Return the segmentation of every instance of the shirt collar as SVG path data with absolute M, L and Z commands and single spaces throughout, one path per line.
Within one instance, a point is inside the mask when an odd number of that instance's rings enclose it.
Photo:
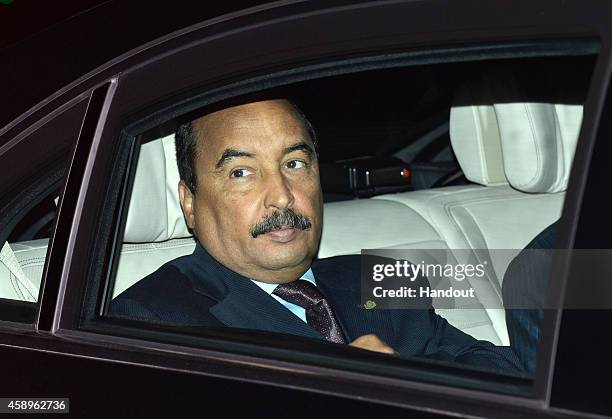
M 273 292 L 279 284 L 269 283 L 262 282 L 250 279 L 251 281 L 257 285 L 269 294 Z M 310 269 L 304 273 L 300 278 L 309 282 L 316 286 L 316 282 L 311 267 Z

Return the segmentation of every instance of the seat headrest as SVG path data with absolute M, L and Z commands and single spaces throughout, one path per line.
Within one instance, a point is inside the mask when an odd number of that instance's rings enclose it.
M 143 144 L 141 148 L 132 191 L 123 241 L 127 243 L 142 243 L 159 242 L 177 238 L 192 237 L 185 223 L 179 200 L 178 193 L 179 174 L 177 165 L 174 138 L 174 134 Z
M 566 190 L 582 120 L 582 106 L 546 103 L 501 103 L 494 105 L 500 131 L 505 175 L 512 187 L 523 192 L 534 193 L 552 193 Z
M 502 185 L 507 183 L 504 173 L 499 132 L 489 90 L 483 81 L 471 81 L 459 87 L 455 92 L 453 104 L 450 111 L 450 119 L 449 134 L 452 147 L 462 171 L 468 180 L 486 186 Z

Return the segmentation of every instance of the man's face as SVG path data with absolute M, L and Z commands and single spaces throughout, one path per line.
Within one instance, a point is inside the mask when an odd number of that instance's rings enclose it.
M 242 105 L 218 111 L 194 121 L 194 129 L 197 139 L 195 170 L 198 182 L 196 193 L 192 194 L 182 181 L 179 186 L 180 199 L 187 223 L 201 243 L 212 256 L 227 267 L 247 277 L 264 282 L 283 283 L 294 280 L 307 270 L 316 254 L 320 239 L 322 218 L 322 194 L 320 185 L 318 164 L 313 144 L 306 129 L 289 103 L 282 100 L 271 100 Z

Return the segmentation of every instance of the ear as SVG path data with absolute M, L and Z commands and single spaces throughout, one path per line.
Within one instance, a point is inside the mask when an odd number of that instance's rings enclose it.
M 195 220 L 193 208 L 194 197 L 191 191 L 184 182 L 183 180 L 180 180 L 178 185 L 179 197 L 181 206 L 184 216 L 186 222 L 188 227 L 193 230 L 195 227 Z

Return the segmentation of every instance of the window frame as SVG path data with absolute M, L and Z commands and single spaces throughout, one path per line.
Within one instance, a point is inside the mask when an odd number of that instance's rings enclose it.
M 87 95 L 82 94 L 73 98 L 19 132 L 19 126 L 14 127 L 12 131 L 5 132 L 3 137 L 9 139 L 0 149 L 0 158 L 6 152 L 13 154 L 13 159 L 17 159 L 24 167 L 35 167 L 37 170 L 31 170 L 32 176 L 1 187 L 8 188 L 7 193 L 0 201 L 0 244 L 4 244 L 18 223 L 37 205 L 57 190 L 62 190 L 65 184 L 73 150 L 76 146 L 78 133 L 86 111 Z M 7 314 L 0 317 L 0 331 L 4 327 L 12 330 L 22 328 L 29 330 L 35 327 L 36 319 L 40 304 L 46 268 L 50 260 L 50 250 L 55 230 L 56 217 L 46 253 L 38 298 L 36 302 L 2 299 L 2 311 Z M 59 141 L 56 137 L 49 140 L 48 136 L 50 132 L 71 133 L 61 137 L 66 156 L 58 155 L 57 150 Z M 42 150 L 48 152 L 50 156 L 36 157 L 30 155 L 32 144 L 36 144 Z M 56 209 L 58 214 L 62 195 L 61 191 Z M 14 316 L 9 315 L 13 307 L 15 311 Z
M 554 267 L 551 275 L 562 275 L 564 280 L 552 293 L 553 298 L 558 295 L 567 308 L 545 314 L 543 321 L 546 333 L 542 338 L 551 340 L 551 346 L 544 349 L 554 353 L 554 363 L 549 372 L 550 387 L 543 389 L 549 403 L 561 409 L 576 410 L 612 416 L 612 406 L 608 403 L 606 391 L 602 391 L 612 371 L 612 363 L 605 362 L 610 340 L 597 330 L 612 317 L 612 312 L 601 298 L 612 298 L 612 288 L 607 273 L 612 272 L 612 261 L 606 257 L 607 253 L 595 251 L 599 276 L 584 282 L 585 267 L 575 260 L 563 260 Z M 584 120 L 574 160 L 564 207 L 558 233 L 557 243 L 567 243 L 569 248 L 582 249 L 612 249 L 610 237 L 600 234 L 606 230 L 605 217 L 612 209 L 611 200 L 601 199 L 601 191 L 608 187 L 609 163 L 605 157 L 610 155 L 612 146 L 609 140 L 612 135 L 612 49 L 609 37 L 603 46 L 591 82 L 590 93 L 584 106 Z M 574 302 L 579 301 L 593 301 L 593 309 L 575 309 Z M 591 94 L 596 88 L 601 94 Z M 577 360 L 573 365 L 568 360 Z M 584 141 L 586 137 L 593 141 Z
M 109 170 L 96 169 L 96 166 L 107 166 L 117 149 L 116 138 L 125 123 L 125 114 L 130 113 L 136 116 L 143 110 L 142 104 L 154 102 L 150 96 L 145 95 L 140 104 L 129 98 L 138 97 L 144 87 L 152 84 L 155 72 L 147 74 L 148 66 L 136 66 L 137 68 L 120 76 L 117 80 L 112 82 L 119 86 L 114 94 L 120 99 L 112 104 L 113 95 L 106 96 L 103 110 L 94 113 L 93 117 L 100 117 L 94 137 L 98 143 L 93 145 L 96 151 L 82 155 L 84 169 L 93 175 L 80 178 L 84 180 L 80 196 L 82 207 L 75 212 L 75 223 L 69 226 L 73 235 L 72 247 L 68 249 L 67 256 L 62 271 L 62 282 L 59 286 L 59 299 L 53 309 L 49 308 L 47 313 L 53 313 L 53 319 L 49 315 L 38 324 L 60 337 L 93 342 L 98 345 L 108 345 L 121 344 L 133 349 L 160 350 L 162 346 L 170 350 L 181 350 L 185 353 L 191 353 L 189 349 L 174 346 L 146 345 L 133 339 L 124 339 L 76 330 L 76 325 L 81 315 L 79 292 L 73 291 L 83 289 L 84 285 L 76 273 L 84 270 L 86 263 L 74 257 L 76 248 L 75 243 L 82 243 L 84 247 L 90 247 L 83 235 L 87 223 L 90 229 L 96 225 L 91 215 L 84 216 L 85 209 L 93 207 L 95 202 L 100 202 L 102 198 L 92 196 L 91 189 L 96 185 L 103 185 L 104 176 Z M 447 405 L 453 411 L 465 411 L 460 406 L 469 398 L 488 402 L 483 405 L 484 411 L 499 403 L 517 406 L 529 406 L 533 409 L 548 405 L 550 399 L 551 371 L 545 371 L 545 375 L 537 373 L 533 399 L 529 399 L 469 390 L 451 389 L 442 386 L 416 382 L 410 383 L 402 382 L 402 387 L 420 392 L 421 402 L 410 397 L 400 404 L 412 403 L 428 406 L 427 397 L 439 400 L 433 393 L 454 396 L 454 401 L 449 401 Z M 601 106 L 601 94 L 597 94 L 598 87 L 606 85 L 609 74 L 609 65 L 610 57 L 602 42 L 602 51 L 597 60 L 585 109 L 585 117 L 578 145 L 592 144 L 595 139 L 595 131 Z M 570 243 L 575 227 L 579 220 L 577 208 L 565 207 L 560 230 L 560 242 Z M 242 358 L 228 354 L 224 354 L 214 351 L 198 351 L 193 360 L 200 360 L 203 366 L 216 357 L 242 362 Z M 580 201 L 582 183 L 578 180 L 571 180 L 566 199 L 575 197 Z M 589 158 L 585 151 L 577 152 L 577 160 L 586 164 L 580 169 L 587 169 Z M 432 34 L 429 47 L 448 45 L 448 39 L 439 40 Z M 564 36 L 584 35 L 584 29 L 573 28 L 574 32 L 566 28 L 563 32 Z M 368 380 L 398 385 L 396 381 L 368 376 Z M 523 33 L 516 38 L 521 39 L 528 35 L 537 38 L 538 31 L 533 28 L 533 32 Z M 379 394 L 376 399 L 391 403 L 392 397 Z M 145 83 L 134 82 L 140 69 L 145 70 L 141 75 Z M 274 368 L 287 364 L 271 362 L 266 368 Z M 567 274 L 567 266 L 561 266 L 556 273 Z M 340 392 L 346 395 L 351 394 L 353 388 L 349 384 L 345 391 Z M 556 318 L 553 322 L 551 329 L 557 328 L 560 320 Z M 464 34 L 463 38 L 473 40 L 474 34 Z M 168 100 L 167 96 L 159 94 L 157 100 Z M 152 66 L 158 62 L 149 56 L 151 61 L 147 64 Z M 80 177 L 83 173 L 71 173 L 70 177 Z M 572 179 L 579 176 L 584 180 L 586 173 L 581 176 L 572 173 Z M 419 45 L 418 41 L 405 44 L 409 46 Z M 173 61 L 167 57 L 158 57 L 159 60 Z M 554 345 L 550 346 L 548 353 L 552 356 Z M 172 362 L 168 359 L 169 363 L 156 364 L 169 366 Z M 199 81 L 210 80 L 205 75 Z M 277 378 L 271 382 L 278 383 L 282 381 Z M 49 306 L 56 301 L 52 297 Z M 294 364 L 288 364 L 293 368 L 299 368 Z M 260 364 L 265 361 L 255 358 Z M 305 384 L 303 388 L 314 388 Z M 68 231 L 67 224 L 62 231 Z M 492 34 L 483 29 L 482 33 Z M 552 330 L 553 335 L 556 336 L 556 330 Z M 45 298 L 48 293 L 45 286 Z M 462 40 L 454 39 L 454 43 Z M 401 392 L 405 398 L 407 393 Z

